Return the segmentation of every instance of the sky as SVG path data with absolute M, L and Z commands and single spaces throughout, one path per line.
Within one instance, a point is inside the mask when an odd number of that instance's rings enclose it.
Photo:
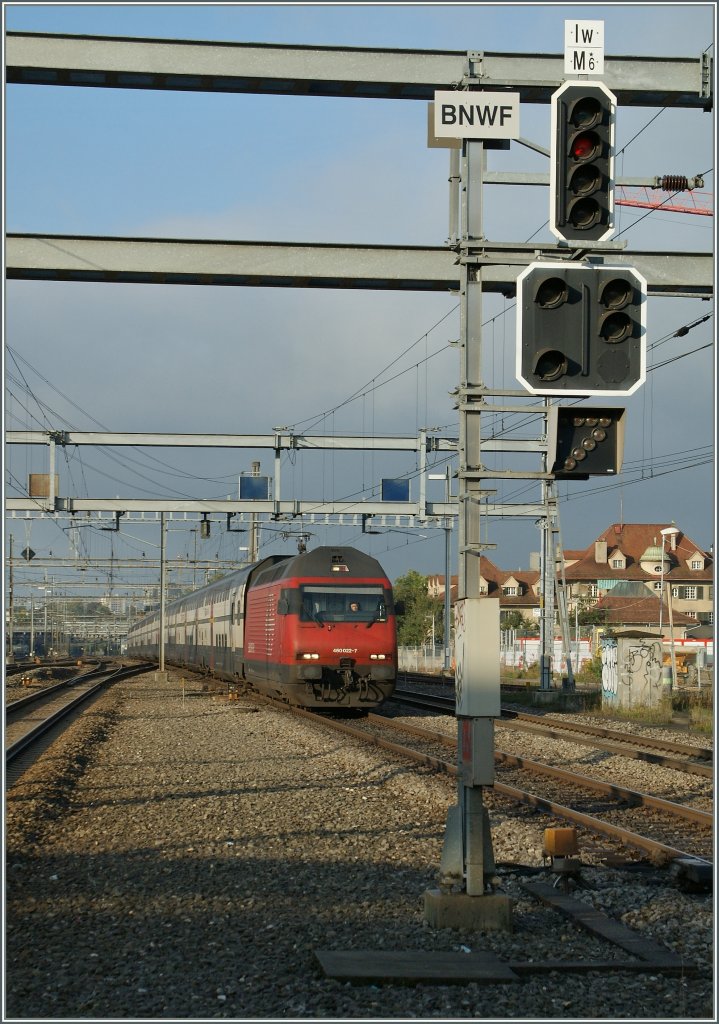
M 296 432 L 415 436 L 424 427 L 457 438 L 457 413 L 451 393 L 459 381 L 457 295 L 341 290 L 212 287 L 11 281 L 5 284 L 6 428 L 265 434 L 282 425 Z M 4 204 L 7 231 L 87 235 L 443 246 L 448 236 L 448 151 L 426 147 L 426 103 L 414 101 L 211 94 L 11 85 L 5 91 Z M 605 55 L 696 57 L 715 48 L 714 4 L 188 4 L 6 4 L 3 8 L 5 30 L 224 41 L 561 54 L 566 17 L 605 22 Z M 624 468 L 618 479 L 559 484 L 561 538 L 566 549 L 586 548 L 611 522 L 674 522 L 703 549 L 712 546 L 715 532 L 715 382 L 713 302 L 650 296 L 647 307 L 648 375 L 635 396 L 612 402 L 628 407 Z M 61 495 L 224 498 L 237 495 L 237 479 L 257 459 L 271 472 L 270 452 L 148 449 L 107 451 L 84 447 L 60 453 Z M 618 107 L 616 132 L 617 176 L 704 175 L 704 193 L 714 193 L 714 117 L 698 110 Z M 417 494 L 415 454 L 316 454 L 283 461 L 282 496 L 323 500 L 376 496 L 381 478 L 410 475 L 413 499 Z M 12 533 L 15 548 L 91 557 L 156 555 L 158 526 L 123 523 L 117 534 L 90 527 L 69 534 L 66 521 L 6 520 L 5 551 Z M 444 572 L 444 533 L 440 528 L 388 529 L 374 535 L 310 525 L 310 545 L 343 543 L 358 546 L 378 557 L 392 580 L 413 568 L 427 574 Z M 714 251 L 714 218 L 618 207 L 615 238 L 628 250 Z M 546 187 L 485 186 L 485 235 L 496 242 L 550 241 Z M 486 295 L 482 341 L 487 384 L 516 389 L 514 300 Z M 527 568 L 541 538 L 534 520 L 490 519 L 481 529 L 490 557 L 501 569 Z M 31 473 L 48 472 L 45 448 L 6 447 L 5 495 L 17 496 Z M 245 535 L 228 534 L 217 516 L 210 537 L 197 545 L 200 558 L 241 558 Z M 489 154 L 489 170 L 549 170 L 547 157 L 513 144 L 508 152 Z M 521 109 L 521 135 L 549 148 L 549 105 L 530 104 Z M 266 524 L 260 553 L 294 553 L 299 524 Z M 500 491 L 498 501 L 538 501 L 538 485 L 519 482 Z M 170 534 L 169 555 L 192 554 L 196 536 L 179 527 Z M 428 483 L 428 497 L 443 500 L 444 483 Z M 674 332 L 709 316 L 679 338 Z M 430 470 L 444 474 L 444 456 Z

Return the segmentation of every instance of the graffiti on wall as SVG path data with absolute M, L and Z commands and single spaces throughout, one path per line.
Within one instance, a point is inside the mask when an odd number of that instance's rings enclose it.
M 661 697 L 662 669 L 661 642 L 657 639 L 602 638 L 602 700 L 626 706 L 639 704 L 648 705 L 656 703 Z
M 616 640 L 603 638 L 602 643 L 602 701 L 616 701 L 618 697 L 618 685 L 619 679 L 617 667 L 618 661 L 618 645 Z

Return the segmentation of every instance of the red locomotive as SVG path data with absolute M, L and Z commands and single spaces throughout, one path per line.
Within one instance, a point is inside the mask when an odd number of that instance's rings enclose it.
M 321 547 L 296 555 L 275 555 L 235 572 L 166 606 L 165 660 L 170 663 L 202 671 L 231 682 L 242 681 L 261 692 L 306 708 L 370 708 L 381 704 L 394 690 L 397 666 L 396 623 L 391 585 L 377 560 L 353 548 Z M 155 611 L 135 624 L 128 633 L 128 653 L 138 657 L 158 658 L 160 615 Z

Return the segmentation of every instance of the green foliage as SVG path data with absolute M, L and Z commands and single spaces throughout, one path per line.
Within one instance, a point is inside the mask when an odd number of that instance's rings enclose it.
M 403 609 L 397 616 L 398 630 L 398 642 L 400 646 L 420 646 L 432 641 L 432 619 L 434 614 L 434 634 L 437 645 L 443 643 L 443 620 L 444 604 L 443 599 L 431 598 L 428 593 L 428 577 L 414 570 L 410 570 L 403 576 L 397 578 L 393 585 L 395 603 L 401 602 Z
M 590 660 L 583 663 L 582 667 L 575 675 L 577 681 L 592 683 L 601 683 L 602 671 L 601 652 Z
M 599 609 L 591 607 L 584 610 L 579 611 L 577 617 L 579 625 L 604 625 L 606 620 L 606 609 Z
M 504 630 L 514 629 L 523 634 L 527 634 L 536 635 L 539 631 L 539 624 L 533 617 L 524 617 L 519 610 L 515 609 L 510 611 L 501 612 L 501 618 L 500 627 Z
M 524 620 L 520 611 L 516 610 L 509 611 L 501 612 L 501 621 L 500 625 L 502 629 L 508 630 L 513 629 L 519 629 L 523 627 Z

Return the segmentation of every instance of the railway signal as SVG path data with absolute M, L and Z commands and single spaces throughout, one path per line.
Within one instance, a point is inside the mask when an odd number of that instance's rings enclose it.
M 575 408 L 553 407 L 549 409 L 548 443 L 548 469 L 556 479 L 571 480 L 585 480 L 592 476 L 611 476 L 620 472 L 623 460 L 626 409 L 614 407 L 586 407 L 580 406 Z
M 517 277 L 517 324 L 516 377 L 532 395 L 612 396 L 633 394 L 646 380 L 646 280 L 631 267 L 556 262 L 534 262 Z
M 601 83 L 567 82 L 551 97 L 550 231 L 560 239 L 602 241 L 610 237 L 614 230 L 614 135 L 616 112 L 616 96 Z

